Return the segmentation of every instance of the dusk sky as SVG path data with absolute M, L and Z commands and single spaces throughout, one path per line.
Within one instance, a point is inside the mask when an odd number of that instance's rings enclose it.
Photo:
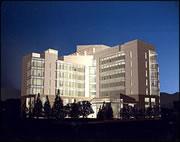
M 158 60 L 160 68 L 160 91 L 163 92 L 173 93 L 179 91 L 179 13 L 178 15 L 179 7 L 178 2 L 146 2 L 148 1 L 140 2 L 123 2 L 119 1 L 109 2 L 53 2 L 47 1 L 45 2 L 3 2 L 1 6 L 1 87 L 12 87 L 20 89 L 21 83 L 21 69 L 22 57 L 27 54 L 33 52 L 42 52 L 50 47 L 58 50 L 60 55 L 66 55 L 75 52 L 76 48 L 76 45 L 85 44 L 104 44 L 110 46 L 114 46 L 131 40 L 138 39 L 145 41 L 154 45 L 158 54 Z

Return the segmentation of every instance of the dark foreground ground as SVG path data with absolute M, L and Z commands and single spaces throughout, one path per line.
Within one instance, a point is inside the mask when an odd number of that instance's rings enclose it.
M 67 141 L 65 140 L 72 141 L 76 140 L 101 141 L 141 141 L 178 141 L 177 136 L 177 124 L 173 122 L 165 120 L 140 120 L 136 121 L 134 120 L 124 121 L 120 120 L 106 121 L 100 121 L 93 119 L 78 119 L 80 120 L 67 119 L 62 121 L 56 120 L 47 120 L 43 119 L 35 120 L 37 119 L 31 120 L 25 119 L 27 120 L 8 121 L 8 123 L 4 121 L 1 125 L 1 133 L 0 141 L 4 140 L 19 141 L 24 141 L 28 140 L 33 141 L 45 141 L 49 140 L 54 141 Z

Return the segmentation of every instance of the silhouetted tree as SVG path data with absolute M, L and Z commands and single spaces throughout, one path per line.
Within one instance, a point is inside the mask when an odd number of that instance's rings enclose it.
M 29 112 L 29 110 L 26 106 L 26 102 L 24 102 L 22 106 L 23 110 L 22 108 L 22 117 L 25 118 L 26 118 Z
M 60 96 L 60 90 L 58 88 L 57 93 L 57 95 Z
M 37 99 L 36 99 L 33 111 L 33 113 L 38 119 L 39 117 L 42 113 L 42 109 L 43 105 L 42 107 L 42 102 L 40 98 L 40 94 L 38 93 Z
M 75 118 L 79 118 L 79 112 L 80 114 L 79 110 L 79 106 L 76 102 L 76 99 L 74 99 L 74 101 L 71 106 L 70 117 Z
M 103 102 L 102 109 L 101 108 L 102 118 L 103 120 L 106 119 L 106 115 L 105 112 L 106 114 L 106 109 L 105 104 L 106 106 L 105 102 Z
M 152 109 L 153 108 L 150 107 L 146 108 L 145 113 L 145 114 L 147 118 L 151 118 L 152 116 Z
M 158 106 L 157 105 L 154 109 L 154 115 L 155 117 L 159 117 L 160 113 L 160 110 Z
M 48 96 L 46 96 L 46 100 L 44 104 L 44 109 L 45 115 L 48 119 L 50 117 L 51 113 L 51 108 Z
M 168 108 L 161 108 L 161 118 L 165 120 L 172 120 L 173 116 L 173 110 Z
M 133 108 L 132 106 L 132 110 L 131 114 L 132 112 L 132 117 L 134 117 L 134 119 L 137 119 L 137 109 L 135 105 Z
M 103 118 L 102 110 L 101 105 L 100 105 L 97 115 L 97 119 L 98 119 L 102 120 Z
M 104 101 L 101 109 L 101 105 L 100 107 L 97 115 L 97 118 L 101 120 L 106 120 L 114 118 L 113 117 L 113 110 L 111 104 L 112 103 L 106 103 Z
M 84 117 L 82 118 L 87 118 L 88 115 L 92 113 L 94 113 L 93 108 L 92 110 L 91 103 L 88 101 L 80 101 L 82 102 L 78 102 L 79 112 L 80 114 L 79 115 Z
M 136 108 L 132 106 L 128 106 L 128 119 L 134 119 L 136 116 L 136 112 L 137 114 L 136 109 Z
M 128 110 L 127 106 L 123 106 L 125 107 L 121 108 L 120 112 L 122 120 L 123 119 L 128 119 Z
M 53 110 L 53 114 L 56 118 L 57 119 L 61 119 L 65 117 L 64 115 L 63 108 L 63 102 L 60 96 L 58 95 L 57 94 L 53 105 L 53 109 L 51 110 Z
M 145 117 L 145 109 L 138 109 L 137 115 L 138 117 L 138 119 L 144 119 Z
M 105 113 L 106 119 L 112 119 L 113 117 L 113 110 L 111 104 L 112 103 L 107 103 L 106 106 Z
M 71 105 L 73 104 L 69 103 L 64 106 L 64 110 L 65 118 L 66 116 L 71 117 Z

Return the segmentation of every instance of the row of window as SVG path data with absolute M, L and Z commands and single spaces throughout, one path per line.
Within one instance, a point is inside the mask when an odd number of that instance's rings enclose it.
M 89 92 L 90 97 L 91 96 L 95 96 L 96 94 L 96 92 Z
M 89 83 L 96 83 L 96 76 L 89 76 Z
M 125 86 L 125 82 L 123 81 L 119 82 L 115 82 L 111 83 L 101 84 L 101 88 L 106 88 L 120 86 Z
M 151 56 L 150 55 L 150 60 L 153 61 L 157 61 L 157 56 L 155 55 Z
M 119 90 L 117 91 L 119 92 L 115 91 L 105 91 L 101 92 L 102 97 L 103 96 L 106 96 L 111 94 L 115 94 L 120 95 L 120 93 L 123 94 L 125 94 L 125 90 L 123 89 Z
M 27 73 L 27 77 L 31 76 L 44 77 L 44 70 L 42 69 L 30 69 L 32 70 L 28 70 Z
M 84 74 L 82 75 L 73 74 L 69 73 L 65 72 L 67 73 L 60 72 L 57 72 L 56 77 L 56 78 L 60 78 L 71 79 L 80 80 L 84 80 L 85 77 Z
M 107 68 L 101 69 L 101 72 L 104 72 L 118 69 L 123 69 L 125 72 L 125 64 L 121 65 L 118 65 Z
M 92 90 L 96 90 L 96 84 L 89 84 L 89 90 L 91 91 Z
M 158 95 L 159 94 L 159 90 L 151 90 L 151 95 Z
M 117 73 L 119 74 L 115 74 L 104 76 L 101 77 L 101 80 L 104 80 L 118 78 L 123 77 L 124 78 L 125 77 L 125 73 Z
M 96 67 L 89 67 L 89 74 L 91 75 L 95 75 L 96 73 Z
M 151 69 L 153 69 L 157 70 L 158 68 L 158 64 L 151 64 Z
M 125 55 L 124 55 L 122 56 L 121 56 L 109 59 L 101 61 L 101 64 L 105 64 L 113 62 L 120 60 L 124 60 L 125 59 Z
M 125 55 L 125 54 L 126 53 L 122 52 L 114 55 L 112 55 L 108 57 L 102 58 L 101 61 L 105 61 L 113 58 L 119 57 Z
M 151 69 L 151 75 L 150 73 L 151 77 L 152 78 L 158 79 L 157 78 L 159 77 L 159 73 L 156 71 L 152 71 Z
M 40 93 L 41 94 L 45 94 L 43 92 L 43 88 L 28 88 L 26 93 L 29 94 L 36 94 Z
M 151 91 L 155 90 L 153 91 L 159 91 L 159 88 L 155 86 L 151 86 Z
M 57 69 L 62 70 L 76 71 L 79 72 L 84 72 L 85 68 L 83 67 L 74 66 L 70 65 L 58 64 L 57 65 Z
M 31 66 L 34 67 L 38 67 L 43 68 L 44 66 L 44 61 L 36 60 L 32 60 L 31 62 Z M 30 66 L 29 63 L 28 66 Z
M 156 80 L 152 80 L 151 82 L 151 86 L 158 87 L 158 81 Z
M 43 86 L 44 82 L 44 80 L 43 79 L 35 78 L 30 78 L 32 79 L 28 79 L 27 82 L 27 86 L 33 86 L 31 85 L 36 86 Z
M 57 81 L 56 83 L 56 87 L 59 87 L 57 88 L 62 87 L 65 86 L 63 87 L 76 88 L 84 88 L 84 83 L 70 82 Z
M 56 95 L 58 91 L 59 90 L 60 95 L 69 96 L 84 96 L 85 92 L 83 91 L 69 90 L 67 90 L 56 89 L 55 93 L 56 91 Z
M 125 60 L 119 60 L 119 61 L 109 64 L 105 64 L 101 65 L 101 67 L 102 69 L 111 67 L 119 65 L 121 65 L 125 64 Z
M 69 90 L 65 89 L 67 90 L 63 90 L 59 89 L 60 96 L 61 95 L 72 96 L 84 96 L 85 92 L 83 91 Z M 36 94 L 41 93 L 39 94 L 44 94 L 43 88 L 28 88 L 26 93 L 29 94 Z M 95 92 L 91 92 L 91 94 L 95 95 L 96 93 Z M 58 91 L 58 90 L 57 88 L 56 91 L 56 95 Z
M 144 98 L 145 103 L 146 102 L 150 102 L 151 99 L 151 102 L 155 102 L 155 98 Z

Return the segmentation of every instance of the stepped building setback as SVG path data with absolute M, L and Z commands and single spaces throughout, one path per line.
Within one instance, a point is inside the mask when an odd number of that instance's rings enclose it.
M 160 96 L 159 67 L 157 61 L 157 54 L 153 45 L 139 40 L 134 40 L 123 44 L 112 47 L 104 45 L 78 45 L 75 53 L 60 57 L 57 50 L 49 49 L 41 53 L 32 53 L 23 57 L 22 72 L 22 86 L 21 90 L 22 106 L 25 104 L 27 108 L 32 104 L 33 106 L 34 96 L 39 93 L 44 104 L 46 94 L 48 95 L 52 106 L 55 96 L 59 92 L 64 104 L 71 103 L 76 99 L 77 101 L 88 100 L 92 103 L 92 106 L 95 113 L 88 117 L 96 117 L 98 109 L 103 102 L 111 102 L 115 118 L 120 118 L 120 109 L 125 105 L 129 105 L 133 107 L 135 105 L 143 109 L 151 106 L 152 107 L 159 106 L 160 102 Z

